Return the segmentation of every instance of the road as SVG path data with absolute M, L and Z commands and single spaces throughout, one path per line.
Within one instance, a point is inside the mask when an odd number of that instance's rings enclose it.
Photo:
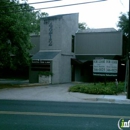
M 120 104 L 98 103 L 90 103 L 60 102 L 56 102 L 34 101 L 29 101 L 7 100 L 0 100 L 0 130 L 118 130 L 117 124 L 119 119 L 122 118 L 129 120 L 130 118 L 130 105 L 126 104 Z

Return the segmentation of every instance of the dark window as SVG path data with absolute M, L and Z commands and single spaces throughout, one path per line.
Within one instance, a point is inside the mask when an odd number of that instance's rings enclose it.
M 31 66 L 31 70 L 34 71 L 50 71 L 51 70 L 51 66 L 50 63 L 32 63 Z
M 74 47 L 75 37 L 76 36 L 72 35 L 72 43 L 71 48 L 71 52 L 74 52 Z

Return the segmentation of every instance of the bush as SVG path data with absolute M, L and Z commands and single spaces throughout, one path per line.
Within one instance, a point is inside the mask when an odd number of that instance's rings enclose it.
M 95 86 L 93 83 L 87 84 L 78 84 L 71 87 L 70 87 L 68 91 L 71 92 L 78 92 L 82 93 L 95 94 L 106 94 L 111 95 L 120 93 L 124 91 L 124 83 L 119 82 L 118 86 L 117 88 L 114 82 L 110 82 L 108 83 L 107 84 L 105 87 L 104 83 L 97 83 Z

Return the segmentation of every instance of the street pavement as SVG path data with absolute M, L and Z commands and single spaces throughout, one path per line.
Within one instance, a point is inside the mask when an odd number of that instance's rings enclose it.
M 0 100 L 0 130 L 119 130 L 118 125 L 122 123 L 121 119 L 125 119 L 125 122 L 130 120 L 130 106 L 129 104 L 125 104 L 105 103 L 95 103 L 73 102 L 69 102 L 37 101 L 15 100 Z M 125 128 L 123 128 L 123 130 L 125 130 Z
M 52 85 L 53 84 L 48 85 L 40 84 L 39 83 L 33 84 L 28 84 L 28 81 L 15 81 L 9 80 L 11 81 L 4 80 L 0 80 L 0 83 L 5 83 L 5 82 L 9 83 L 10 82 L 15 84 L 19 83 L 23 87 L 19 88 L 10 88 L 0 89 L 0 99 L 11 100 L 26 100 L 49 101 L 53 101 L 70 102 L 94 102 L 113 103 L 126 104 L 130 104 L 130 100 L 126 98 L 126 96 L 125 94 L 113 95 L 102 95 L 86 94 L 74 92 L 68 92 L 69 87 L 77 83 L 56 84 Z M 29 87 L 26 87 L 27 86 Z

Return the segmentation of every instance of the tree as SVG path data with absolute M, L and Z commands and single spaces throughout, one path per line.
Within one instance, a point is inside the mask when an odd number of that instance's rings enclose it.
M 84 23 L 79 23 L 78 25 L 80 30 L 84 30 L 88 28 L 86 23 L 82 22 Z
M 35 29 L 39 31 L 40 34 L 40 19 L 45 17 L 49 16 L 49 14 L 45 12 L 39 12 L 38 10 L 36 17 L 37 21 L 36 26 L 37 24 L 37 29 Z
M 0 5 L 0 68 L 8 67 L 13 68 L 17 68 L 18 66 L 29 65 L 31 59 L 29 53 L 29 51 L 32 47 L 30 40 L 30 34 L 36 32 L 34 33 L 38 33 L 40 29 L 40 23 L 39 25 L 41 15 L 43 16 L 48 14 L 40 14 L 39 11 L 34 11 L 34 8 L 30 6 L 25 2 L 24 4 L 20 4 L 19 1 L 20 0 L 11 0 L 13 1 L 7 0 L 1 0 Z
M 126 14 L 122 13 L 121 14 L 119 17 L 119 19 L 117 27 L 119 27 L 120 30 L 123 30 L 124 35 L 128 37 L 129 29 L 129 13 Z
M 123 54 L 126 58 L 127 57 L 128 51 L 128 41 L 129 27 L 129 11 L 128 13 L 124 14 L 126 13 L 121 13 L 120 17 L 119 15 L 119 20 L 117 26 L 119 29 L 120 30 L 124 31 L 123 32 Z

